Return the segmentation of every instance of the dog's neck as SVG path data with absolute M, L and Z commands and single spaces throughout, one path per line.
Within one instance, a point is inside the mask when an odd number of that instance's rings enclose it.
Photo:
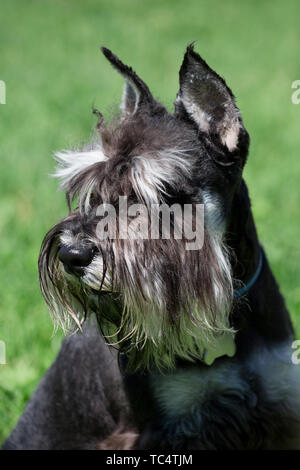
M 262 252 L 262 268 L 259 277 L 243 298 L 235 303 L 231 317 L 232 324 L 239 332 L 236 339 L 238 343 L 244 346 L 257 335 L 267 338 L 272 342 L 281 341 L 292 335 L 293 331 L 287 310 L 275 279 L 269 266 L 265 253 Z M 232 261 L 234 279 L 240 280 L 246 285 L 258 268 L 261 246 L 258 237 L 252 212 L 246 184 L 242 181 L 238 191 L 234 196 L 230 221 L 227 230 L 226 241 L 234 253 Z
M 226 242 L 232 250 L 234 255 L 232 259 L 233 278 L 241 281 L 246 284 L 256 271 L 259 259 L 260 245 L 257 234 L 250 203 L 247 187 L 243 179 L 238 189 L 233 198 L 231 213 L 226 232 Z

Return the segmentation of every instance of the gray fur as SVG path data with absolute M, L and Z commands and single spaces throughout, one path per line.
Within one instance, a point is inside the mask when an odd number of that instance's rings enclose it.
M 12 434 L 4 444 L 4 449 L 25 449 L 29 450 L 62 449 L 86 449 L 97 448 L 102 441 L 113 432 L 119 422 L 128 417 L 128 406 L 123 388 L 115 350 L 107 348 L 94 322 L 90 325 L 85 325 L 82 333 L 71 336 L 65 339 L 58 357 L 42 379 Z

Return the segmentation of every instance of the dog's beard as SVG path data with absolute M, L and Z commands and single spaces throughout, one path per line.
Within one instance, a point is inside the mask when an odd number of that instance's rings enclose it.
M 58 226 L 46 236 L 42 247 L 39 264 L 42 292 L 56 322 L 66 330 L 80 328 L 88 313 L 94 311 L 101 329 L 108 343 L 118 346 L 120 350 L 127 354 L 129 369 L 149 368 L 153 366 L 160 368 L 173 368 L 177 358 L 188 360 L 203 359 L 203 351 L 212 345 L 216 337 L 230 330 L 228 316 L 232 305 L 233 293 L 231 270 L 227 252 L 220 239 L 206 233 L 202 249 L 197 251 L 187 251 L 180 240 L 108 240 L 99 247 L 99 251 L 80 279 L 67 274 L 57 256 L 58 249 L 62 238 L 62 229 Z M 97 240 L 89 240 L 98 245 Z

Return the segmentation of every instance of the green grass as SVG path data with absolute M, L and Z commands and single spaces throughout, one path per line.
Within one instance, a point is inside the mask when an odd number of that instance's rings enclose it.
M 154 94 L 170 107 L 177 92 L 179 67 L 185 47 L 190 41 L 197 40 L 196 49 L 228 82 L 236 95 L 252 140 L 251 150 L 245 176 L 249 186 L 259 233 L 288 304 L 299 338 L 300 332 L 300 252 L 299 245 L 300 107 L 291 103 L 291 83 L 300 77 L 299 44 L 299 23 L 300 5 L 297 0 L 247 1 L 188 0 L 184 2 L 175 0 L 64 0 L 2 0 L 1 5 L 0 56 L 0 79 L 7 83 L 7 105 L 0 105 L 0 232 L 1 236 L 0 305 L 0 340 L 6 341 L 7 365 L 0 365 L 0 443 L 13 427 L 40 378 L 55 356 L 61 340 L 61 333 L 52 338 L 52 325 L 39 290 L 37 267 L 38 252 L 44 233 L 66 212 L 64 196 L 56 191 L 56 182 L 47 177 L 53 169 L 52 152 L 88 140 L 94 120 L 90 111 L 93 103 L 108 116 L 120 101 L 122 81 L 100 54 L 97 46 L 104 44 L 133 66 L 147 82 Z

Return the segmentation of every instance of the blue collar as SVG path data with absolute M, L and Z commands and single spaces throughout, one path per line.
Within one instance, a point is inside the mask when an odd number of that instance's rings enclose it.
M 255 283 L 259 277 L 261 273 L 263 264 L 263 251 L 261 247 L 260 248 L 259 253 L 259 257 L 257 269 L 252 277 L 247 283 L 246 285 L 239 289 L 234 291 L 234 298 L 238 298 L 242 296 L 248 292 Z

